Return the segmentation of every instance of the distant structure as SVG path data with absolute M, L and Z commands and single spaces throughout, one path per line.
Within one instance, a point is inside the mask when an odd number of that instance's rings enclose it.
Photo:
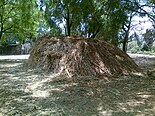
M 29 54 L 30 53 L 32 46 L 32 44 L 30 43 L 25 43 L 21 45 L 17 44 L 12 44 L 4 45 L 0 45 L 0 55 L 14 55 Z
M 29 54 L 32 46 L 31 43 L 26 43 L 22 44 L 21 50 L 22 48 L 22 53 L 20 54 Z
M 0 54 L 3 55 L 20 55 L 22 53 L 21 46 L 22 45 L 13 44 L 9 44 L 11 45 L 0 45 Z

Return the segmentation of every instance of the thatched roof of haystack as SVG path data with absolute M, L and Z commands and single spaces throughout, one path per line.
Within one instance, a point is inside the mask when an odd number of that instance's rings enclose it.
M 78 37 L 52 37 L 50 38 L 44 37 L 39 39 L 33 47 L 28 61 L 28 65 L 31 67 L 39 67 L 46 70 L 51 72 L 64 74 L 70 77 L 77 76 L 111 76 L 120 74 L 124 74 L 134 72 L 136 72 L 140 70 L 133 60 L 125 53 L 119 49 L 113 46 L 102 40 L 86 39 Z

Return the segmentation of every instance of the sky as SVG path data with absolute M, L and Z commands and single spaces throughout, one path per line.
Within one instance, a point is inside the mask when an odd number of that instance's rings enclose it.
M 134 16 L 132 20 L 133 25 L 135 25 L 133 29 L 131 30 L 134 32 L 138 32 L 136 33 L 142 34 L 146 32 L 146 29 L 151 29 L 152 27 L 152 25 L 151 20 L 150 22 L 148 17 L 144 17 Z
M 132 24 L 135 25 L 134 28 L 133 27 L 130 34 L 133 34 L 135 31 L 141 38 L 143 33 L 144 34 L 146 31 L 146 29 L 152 29 L 153 28 L 152 23 L 147 16 L 143 17 L 138 16 L 134 16 L 132 20 Z M 151 13 L 151 9 L 147 7 L 142 8 L 147 11 L 150 11 Z M 145 4 L 147 0 L 141 0 L 144 1 L 140 4 Z

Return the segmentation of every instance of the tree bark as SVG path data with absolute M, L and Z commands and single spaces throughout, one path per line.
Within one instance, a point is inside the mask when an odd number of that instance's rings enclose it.
M 127 52 L 127 46 L 129 37 L 129 33 L 131 26 L 131 22 L 132 16 L 129 17 L 129 21 L 128 25 L 126 24 L 123 25 L 126 26 L 127 29 L 126 30 L 124 26 L 123 29 L 125 33 L 125 38 L 124 36 L 123 46 L 122 50 L 125 52 Z
M 123 51 L 126 52 L 127 52 L 127 48 L 128 38 L 128 34 L 126 33 L 123 43 Z
M 71 30 L 70 18 L 69 14 L 70 16 L 69 10 L 68 8 L 67 13 L 66 21 L 67 27 L 66 25 L 67 29 L 67 36 L 70 36 Z
M 0 41 L 2 39 L 3 31 L 3 23 L 1 23 L 1 27 L 0 34 Z

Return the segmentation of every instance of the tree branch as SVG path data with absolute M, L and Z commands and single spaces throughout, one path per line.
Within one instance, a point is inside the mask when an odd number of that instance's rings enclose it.
M 149 5 L 145 5 L 139 6 L 138 2 L 137 4 L 136 2 L 135 4 L 140 10 L 144 12 L 144 13 L 143 13 L 139 11 L 135 11 L 140 14 L 144 14 L 145 13 L 150 19 L 155 22 L 155 15 L 152 15 L 142 8 L 143 7 L 144 7 L 148 6 L 149 8 Z M 153 7 L 154 7 L 154 6 L 153 5 Z
M 7 14 L 7 17 L 4 18 L 4 21 L 10 17 L 10 15 L 9 14 L 16 8 L 14 7 L 13 6 Z
M 6 31 L 11 29 L 13 26 L 12 24 L 11 26 L 3 30 L 5 31 L 2 32 L 6 32 Z

